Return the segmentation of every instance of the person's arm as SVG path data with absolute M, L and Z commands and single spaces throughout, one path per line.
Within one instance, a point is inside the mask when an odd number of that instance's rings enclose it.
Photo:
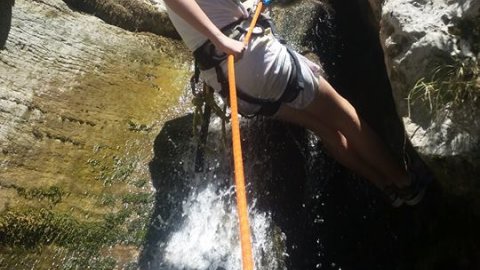
M 172 10 L 198 31 L 205 35 L 219 50 L 228 54 L 232 54 L 236 57 L 239 57 L 246 46 L 242 42 L 232 39 L 224 35 L 213 23 L 194 0 L 164 0 L 165 4 L 169 6 Z

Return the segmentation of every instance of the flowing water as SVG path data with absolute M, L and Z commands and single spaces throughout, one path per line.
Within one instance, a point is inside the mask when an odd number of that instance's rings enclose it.
M 143 267 L 150 269 L 239 269 L 241 264 L 235 196 L 230 163 L 230 151 L 225 146 L 218 119 L 211 124 L 205 155 L 204 172 L 194 173 L 196 145 L 191 145 L 184 135 L 179 137 L 179 132 L 184 133 L 186 128 L 185 123 L 191 123 L 191 117 L 187 116 L 168 123 L 157 139 L 155 154 L 161 156 L 166 152 L 170 152 L 172 160 L 167 161 L 163 158 L 153 160 L 150 167 L 159 191 L 157 198 L 157 211 L 153 214 L 154 224 L 150 230 L 151 242 L 145 250 Z M 285 269 L 284 257 L 286 256 L 285 235 L 273 221 L 271 211 L 259 209 L 255 197 L 258 196 L 250 183 L 248 187 L 250 198 L 250 220 L 253 236 L 254 255 L 257 267 L 264 269 Z M 255 173 L 257 178 L 266 179 L 270 177 L 267 170 L 263 169 L 259 172 L 253 169 L 266 165 L 263 160 L 248 159 L 246 173 L 248 177 Z
M 189 190 L 181 205 L 181 221 L 178 227 L 173 231 L 160 251 L 162 261 L 159 266 L 160 269 L 239 269 L 241 262 L 238 229 L 238 218 L 235 205 L 235 191 L 232 182 L 228 159 L 219 160 L 218 153 L 210 152 L 205 155 L 207 169 L 207 173 L 198 173 L 184 179 Z M 275 225 L 272 220 L 271 213 L 257 209 L 253 200 L 250 205 L 250 219 L 253 235 L 254 258 L 257 258 L 256 265 L 262 269 L 283 269 L 282 257 L 287 254 L 282 242 L 285 236 L 281 231 L 275 229 Z M 215 122 L 212 126 L 214 132 L 210 134 L 212 143 L 221 143 L 220 130 L 215 130 L 219 124 Z M 193 167 L 190 161 L 195 159 L 191 155 L 184 164 L 186 170 L 190 172 Z

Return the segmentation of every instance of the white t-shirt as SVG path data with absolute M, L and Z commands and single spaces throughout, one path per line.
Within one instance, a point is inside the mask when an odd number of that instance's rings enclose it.
M 217 27 L 221 29 L 229 24 L 238 20 L 241 18 L 248 18 L 248 13 L 246 9 L 241 3 L 234 0 L 189 0 L 191 1 L 195 1 Z M 167 12 L 174 26 L 188 47 L 192 52 L 204 43 L 207 39 L 206 37 L 191 26 L 167 6 Z

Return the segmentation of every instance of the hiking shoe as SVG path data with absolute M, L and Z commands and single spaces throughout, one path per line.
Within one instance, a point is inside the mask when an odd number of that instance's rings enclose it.
M 409 173 L 411 181 L 411 184 L 404 188 L 398 190 L 398 195 L 403 202 L 408 205 L 411 206 L 417 205 L 423 198 L 426 192 L 428 185 L 433 181 L 433 177 L 427 172 L 423 171 L 423 173 L 416 171 L 410 171 Z

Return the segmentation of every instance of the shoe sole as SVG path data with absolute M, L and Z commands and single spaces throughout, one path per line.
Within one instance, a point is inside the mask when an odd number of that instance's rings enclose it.
M 428 185 L 424 187 L 414 198 L 407 200 L 404 201 L 405 204 L 410 206 L 414 206 L 421 202 L 426 192 L 427 187 Z
M 404 201 L 405 204 L 410 206 L 414 206 L 421 202 L 425 195 L 428 187 L 433 180 L 430 176 L 423 176 L 427 178 L 423 178 L 425 182 L 420 185 L 423 185 L 419 188 L 420 190 L 413 198 L 405 200 Z

